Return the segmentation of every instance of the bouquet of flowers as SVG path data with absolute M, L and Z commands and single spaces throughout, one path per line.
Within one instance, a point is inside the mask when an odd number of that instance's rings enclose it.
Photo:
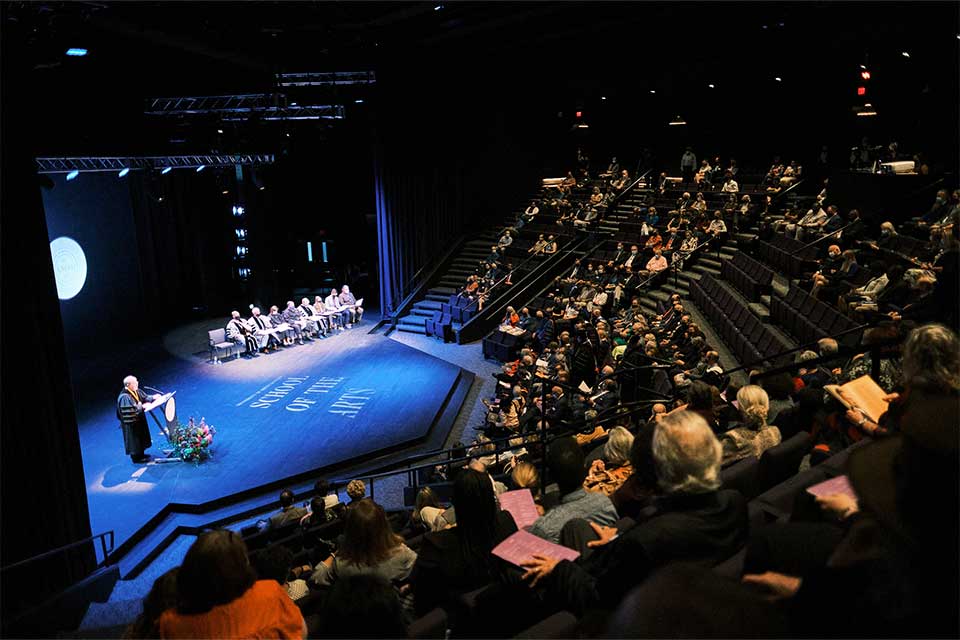
M 208 425 L 203 417 L 197 423 L 191 415 L 186 425 L 179 422 L 172 435 L 172 441 L 175 448 L 176 455 L 184 461 L 191 462 L 198 464 L 213 455 L 210 449 L 216 430 L 212 425 Z

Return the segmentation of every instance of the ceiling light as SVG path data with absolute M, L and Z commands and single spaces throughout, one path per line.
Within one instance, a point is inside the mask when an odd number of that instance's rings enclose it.
M 778 82 L 782 82 L 782 78 L 778 76 L 773 79 Z
M 909 52 L 905 51 L 901 52 L 901 54 L 903 57 L 910 58 L 910 56 Z
M 686 122 L 681 116 L 677 115 L 674 119 L 669 122 L 668 125 L 673 126 L 677 126 L 686 125 L 687 123 Z
M 160 173 L 164 175 L 168 173 L 172 170 L 172 167 L 165 167 Z
M 654 90 L 650 90 L 649 94 L 656 94 L 656 91 Z
M 355 104 L 361 104 L 365 101 L 362 99 L 356 99 L 355 102 Z
M 868 117 L 877 115 L 877 111 L 873 108 L 871 103 L 865 103 L 863 107 L 856 110 L 856 116 L 861 117 Z
M 868 68 L 865 65 L 861 64 L 860 67 L 862 70 L 866 70 Z
M 222 192 L 222 194 L 227 195 L 229 192 L 229 190 L 225 189 Z
M 606 96 L 601 96 L 601 100 L 604 101 L 607 99 Z
M 708 88 L 714 89 L 715 87 L 715 85 L 713 84 L 708 84 Z
M 219 134 L 223 134 L 224 132 L 224 130 L 222 129 L 217 129 L 217 133 Z
M 79 57 L 86 56 L 88 52 L 88 50 L 84 48 L 68 48 L 66 51 L 66 55 L 69 56 Z
M 78 177 L 79 173 L 79 171 L 77 170 L 73 170 L 66 175 L 66 180 L 70 181 Z
M 205 167 L 206 166 L 202 164 L 196 168 L 196 172 L 201 172 Z
M 125 177 L 128 174 L 130 170 L 129 168 L 124 168 L 118 173 L 118 177 L 121 178 Z
M 434 7 L 434 11 L 438 11 L 444 8 L 442 4 L 439 4 Z

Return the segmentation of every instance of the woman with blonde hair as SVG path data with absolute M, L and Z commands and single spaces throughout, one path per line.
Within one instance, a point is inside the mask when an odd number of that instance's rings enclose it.
M 593 461 L 583 484 L 584 490 L 602 493 L 610 497 L 634 471 L 630 459 L 630 453 L 634 440 L 634 435 L 624 427 L 618 425 L 609 431 L 607 443 L 604 445 L 602 458 Z
M 723 449 L 722 465 L 727 465 L 750 456 L 759 458 L 763 452 L 781 442 L 781 434 L 778 428 L 767 424 L 769 409 L 769 399 L 765 390 L 757 385 L 747 385 L 740 389 L 736 397 L 742 419 L 741 426 L 730 430 L 721 435 L 720 439 Z

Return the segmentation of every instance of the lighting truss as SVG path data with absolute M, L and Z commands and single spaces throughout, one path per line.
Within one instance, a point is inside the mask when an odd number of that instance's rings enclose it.
M 233 167 L 237 165 L 248 165 L 253 166 L 271 164 L 276 160 L 273 154 L 205 154 L 199 155 L 114 157 L 45 157 L 36 159 L 38 173 L 68 173 L 72 171 L 78 171 L 82 173 L 119 171 L 125 168 L 145 170 L 157 170 L 167 168 L 228 167 Z
M 299 120 L 344 119 L 344 109 L 342 105 L 300 105 L 288 102 L 284 94 L 252 94 L 188 97 L 156 98 L 148 99 L 144 114 L 159 116 L 172 116 L 218 114 L 225 120 L 239 120 L 258 115 L 264 120 Z
M 293 73 L 280 73 L 276 75 L 278 83 L 282 87 L 326 86 L 347 85 L 371 85 L 376 83 L 375 73 L 371 71 L 360 71 L 358 72 L 315 72 Z

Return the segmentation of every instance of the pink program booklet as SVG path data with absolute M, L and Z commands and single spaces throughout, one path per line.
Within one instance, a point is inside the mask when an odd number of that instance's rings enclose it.
M 538 519 L 539 515 L 530 489 L 521 489 L 519 490 L 507 491 L 498 496 L 501 508 L 511 514 L 519 530 L 524 529 Z
M 498 545 L 492 551 L 493 555 L 501 558 L 519 567 L 521 563 L 530 559 L 535 555 L 542 555 L 561 560 L 574 560 L 579 557 L 579 553 L 573 550 L 553 543 L 522 530 L 514 533 Z
M 856 494 L 850 484 L 847 476 L 842 475 L 806 488 L 807 492 L 817 497 L 834 494 L 843 494 L 855 499 L 857 499 Z

